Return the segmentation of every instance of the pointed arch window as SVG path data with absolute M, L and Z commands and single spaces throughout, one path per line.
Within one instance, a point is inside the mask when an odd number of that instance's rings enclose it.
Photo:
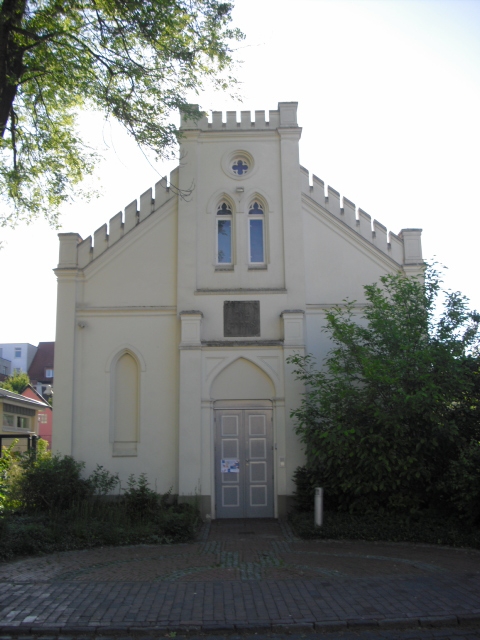
M 221 201 L 217 209 L 216 230 L 216 248 L 217 264 L 228 265 L 233 264 L 232 251 L 232 243 L 233 221 L 231 206 L 225 201 Z
M 139 429 L 139 368 L 136 360 L 131 353 L 125 352 L 116 360 L 113 376 L 114 387 L 113 424 L 113 454 L 117 456 L 123 456 L 136 455 Z
M 265 264 L 265 224 L 264 207 L 258 200 L 254 200 L 249 207 L 248 224 L 249 250 L 249 264 Z

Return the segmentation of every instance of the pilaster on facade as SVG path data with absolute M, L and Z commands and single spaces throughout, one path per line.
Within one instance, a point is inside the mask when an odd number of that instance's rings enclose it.
M 283 322 L 284 347 L 293 348 L 305 348 L 305 312 L 301 310 L 285 310 L 281 315 Z
M 73 423 L 75 348 L 77 289 L 78 272 L 77 267 L 77 248 L 81 238 L 77 233 L 60 233 L 59 237 L 60 241 L 59 264 L 55 272 L 58 280 L 55 369 L 55 391 L 57 395 L 54 418 L 53 437 L 52 448 L 66 455 L 72 455 L 73 431 Z
M 180 349 L 184 349 L 201 348 L 201 326 L 203 315 L 202 311 L 184 311 L 180 312 L 181 328 L 181 338 Z
M 284 437 L 286 457 L 286 463 L 289 471 L 303 464 L 303 455 L 297 445 L 297 437 L 295 433 L 294 424 L 290 416 L 292 411 L 298 408 L 301 398 L 305 390 L 304 383 L 295 375 L 295 365 L 288 360 L 293 356 L 304 356 L 306 352 L 305 313 L 301 310 L 285 310 L 281 315 L 283 322 L 284 339 L 283 358 L 285 388 L 284 386 L 285 400 L 285 422 Z M 282 488 L 283 495 L 291 495 L 294 491 L 294 487 L 291 473 L 284 477 L 285 484 Z

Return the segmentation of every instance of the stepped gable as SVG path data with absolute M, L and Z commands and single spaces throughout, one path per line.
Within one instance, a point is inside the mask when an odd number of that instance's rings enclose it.
M 170 173 L 168 184 L 166 176 L 157 182 L 154 189 L 150 188 L 140 196 L 139 205 L 136 199 L 126 206 L 123 212 L 121 211 L 111 218 L 108 224 L 106 223 L 96 230 L 93 235 L 88 237 L 84 240 L 80 239 L 77 249 L 78 259 L 77 263 L 79 268 L 83 268 L 103 253 L 144 220 L 159 209 L 175 195 L 175 189 L 178 185 L 178 178 L 179 166 Z

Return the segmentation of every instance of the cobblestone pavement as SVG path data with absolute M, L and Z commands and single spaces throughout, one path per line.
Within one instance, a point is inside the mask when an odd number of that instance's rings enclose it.
M 436 638 L 451 632 L 453 637 L 480 638 L 480 553 L 472 550 L 460 550 L 421 545 L 327 541 L 301 541 L 295 538 L 287 525 L 280 521 L 217 521 L 206 527 L 196 543 L 166 546 L 145 545 L 59 553 L 0 564 L 0 640 L 12 634 L 26 638 L 32 633 L 55 637 L 76 637 L 100 634 L 168 636 L 203 633 L 263 633 L 318 634 L 328 632 L 331 640 L 337 635 L 346 640 L 361 637 Z

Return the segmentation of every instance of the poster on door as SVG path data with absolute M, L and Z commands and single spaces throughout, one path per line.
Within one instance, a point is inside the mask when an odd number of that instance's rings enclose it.
M 239 459 L 221 459 L 221 473 L 239 473 Z

